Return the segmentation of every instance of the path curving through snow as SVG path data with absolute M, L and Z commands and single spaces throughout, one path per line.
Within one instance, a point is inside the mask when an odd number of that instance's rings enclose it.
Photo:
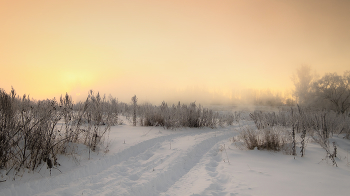
M 253 195 L 313 195 L 321 196 L 332 195 L 347 195 L 350 190 L 348 184 L 350 177 L 350 141 L 338 136 L 331 139 L 337 143 L 338 150 L 337 161 L 338 167 L 334 167 L 325 157 L 325 152 L 318 144 L 310 141 L 307 146 L 305 157 L 285 155 L 281 152 L 250 150 L 239 149 L 230 139 L 238 134 L 239 126 L 214 129 L 182 129 L 174 131 L 147 127 L 135 127 L 125 125 L 112 128 L 110 135 L 109 151 L 106 155 L 93 153 L 90 160 L 86 157 L 88 151 L 78 151 L 74 159 L 65 157 L 59 157 L 61 173 L 55 170 L 52 177 L 45 167 L 33 173 L 24 173 L 14 181 L 9 180 L 0 184 L 0 196 L 53 195 L 131 195 L 135 196 L 142 195 L 150 196 L 155 195 L 167 196 L 178 195 L 227 195 L 231 196 L 236 195 L 248 196 Z
M 166 191 L 182 177 L 191 171 L 191 169 L 196 166 L 206 153 L 220 141 L 226 140 L 234 134 L 231 129 L 187 129 L 170 133 L 159 134 L 159 132 L 149 139 L 143 135 L 139 136 L 143 141 L 137 142 L 121 151 L 107 156 L 100 157 L 96 160 L 91 160 L 71 171 L 51 177 L 47 177 L 32 181 L 17 184 L 0 189 L 0 195 L 158 195 Z

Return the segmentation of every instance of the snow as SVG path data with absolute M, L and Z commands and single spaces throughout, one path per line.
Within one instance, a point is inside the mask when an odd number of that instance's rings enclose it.
M 70 148 L 75 148 L 76 152 L 69 156 L 60 156 L 58 162 L 62 165 L 50 172 L 45 166 L 33 172 L 22 172 L 13 177 L 7 177 L 5 182 L 0 183 L 0 196 L 50 195 L 189 195 L 339 195 L 348 195 L 350 191 L 349 183 L 350 179 L 350 165 L 349 161 L 350 141 L 335 135 L 331 141 L 335 141 L 338 146 L 337 167 L 333 166 L 331 161 L 326 159 L 324 150 L 316 143 L 310 141 L 307 145 L 305 157 L 286 155 L 281 152 L 277 152 L 239 149 L 239 142 L 232 142 L 232 138 L 237 135 L 241 125 L 251 122 L 242 122 L 229 127 L 213 129 L 208 128 L 196 129 L 185 128 L 176 130 L 166 130 L 160 127 L 134 127 L 130 125 L 113 126 L 108 138 L 104 145 L 100 146 L 99 153 L 92 153 L 89 160 L 88 151 L 83 145 L 72 144 Z

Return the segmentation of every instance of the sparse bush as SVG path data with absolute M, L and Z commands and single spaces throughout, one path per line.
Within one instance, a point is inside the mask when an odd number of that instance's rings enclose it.
M 315 135 L 313 135 L 313 140 L 317 142 L 326 152 L 326 157 L 330 159 L 335 166 L 337 167 L 337 164 L 335 160 L 336 154 L 336 150 L 337 148 L 334 142 L 333 145 L 334 150 L 332 153 L 331 151 L 328 137 L 326 136 L 322 130 L 319 130 L 315 132 Z
M 268 128 L 263 129 L 259 130 L 258 129 L 246 128 L 240 131 L 239 137 L 238 135 L 239 140 L 243 141 L 244 145 L 247 149 L 252 150 L 256 148 L 259 150 L 266 150 L 279 151 L 283 149 L 285 150 L 287 149 L 285 145 L 287 144 L 290 139 L 288 135 L 284 133 L 283 133 L 281 129 L 268 127 Z

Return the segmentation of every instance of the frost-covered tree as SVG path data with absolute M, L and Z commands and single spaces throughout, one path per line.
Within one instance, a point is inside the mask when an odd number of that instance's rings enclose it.
M 328 73 L 319 80 L 314 83 L 313 85 L 313 89 L 315 92 L 318 98 L 322 99 L 331 104 L 331 109 L 332 109 L 340 113 L 344 113 L 350 109 L 350 71 L 346 71 L 343 75 L 344 76 L 339 75 L 336 73 Z
M 297 68 L 296 72 L 291 78 L 294 84 L 294 91 L 293 93 L 297 100 L 298 105 L 303 104 L 307 104 L 310 98 L 310 96 L 309 92 L 313 82 L 316 77 L 315 76 L 312 72 L 311 66 L 307 65 L 302 65 L 298 68 Z

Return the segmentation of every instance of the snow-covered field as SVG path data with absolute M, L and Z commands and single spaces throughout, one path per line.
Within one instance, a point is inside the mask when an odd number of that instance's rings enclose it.
M 34 172 L 21 172 L 15 176 L 15 180 L 8 178 L 6 182 L 0 183 L 0 196 L 48 195 L 267 195 L 318 195 L 350 195 L 350 165 L 348 157 L 350 153 L 350 141 L 343 139 L 339 135 L 332 138 L 338 145 L 337 167 L 333 166 L 331 162 L 325 158 L 325 151 L 317 144 L 310 141 L 307 145 L 305 157 L 285 155 L 281 152 L 277 152 L 239 149 L 237 143 L 232 143 L 232 137 L 237 136 L 240 128 L 238 124 L 229 127 L 214 129 L 193 129 L 187 128 L 175 130 L 165 130 L 160 127 L 135 127 L 128 125 L 124 125 L 112 127 L 108 141 L 108 153 L 103 146 L 98 153 L 92 153 L 89 161 L 88 150 L 81 145 L 71 145 L 76 149 L 76 153 L 66 157 L 61 156 L 58 161 L 61 165 L 56 169 L 52 169 L 52 173 L 44 166 Z

